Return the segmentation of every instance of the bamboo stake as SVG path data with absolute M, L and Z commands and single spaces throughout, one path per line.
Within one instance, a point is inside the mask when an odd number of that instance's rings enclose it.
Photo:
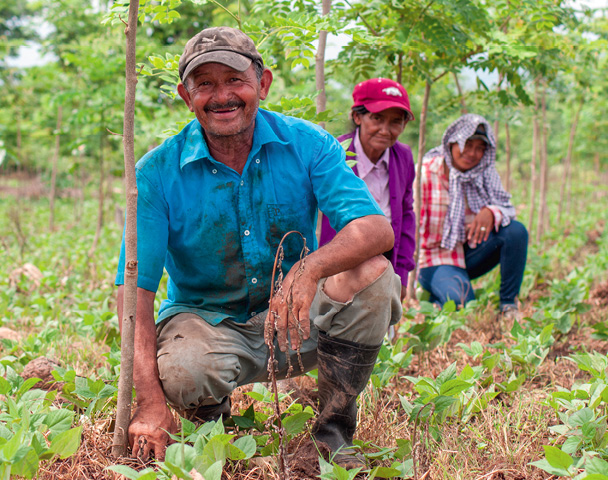
M 414 182 L 414 199 L 416 219 L 415 242 L 414 264 L 416 265 L 416 269 L 408 275 L 407 294 L 408 299 L 415 299 L 415 287 L 416 273 L 419 261 L 420 247 L 420 226 L 421 204 L 421 180 L 422 160 L 424 155 L 426 142 L 426 123 L 428 106 L 432 84 L 431 80 L 427 80 L 426 83 L 422 109 L 420 116 L 419 139 L 415 181 Z
M 530 210 L 528 226 L 528 231 L 530 232 L 529 239 L 531 242 L 534 222 L 536 199 L 536 188 L 537 180 L 536 163 L 538 147 L 538 140 L 539 132 L 537 112 L 538 110 L 538 84 L 535 85 L 534 102 L 533 131 L 532 152 L 531 159 L 530 202 Z
M 49 196 L 50 211 L 49 226 L 51 233 L 54 229 L 55 198 L 56 196 L 56 181 L 58 165 L 58 160 L 60 152 L 60 133 L 62 122 L 62 106 L 59 104 L 57 111 L 56 131 L 55 140 L 55 147 L 52 162 L 51 185 Z
M 542 123 L 540 149 L 540 177 L 539 200 L 539 211 L 536 232 L 536 242 L 538 243 L 544 233 L 548 217 L 547 200 L 548 163 L 547 152 L 547 137 L 548 133 L 547 129 L 546 106 L 546 86 L 542 90 L 541 103 Z
M 125 30 L 126 40 L 126 66 L 125 70 L 126 80 L 123 137 L 125 172 L 125 187 L 127 216 L 125 238 L 125 277 L 123 311 L 121 338 L 121 370 L 119 379 L 116 424 L 112 448 L 112 453 L 115 457 L 126 456 L 128 439 L 127 433 L 130 420 L 133 382 L 134 338 L 137 298 L 137 198 L 138 194 L 135 174 L 134 141 L 135 96 L 137 80 L 136 65 L 136 41 L 139 0 L 130 0 L 128 22 Z
M 468 113 L 465 100 L 462 89 L 459 82 L 458 76 L 456 72 L 453 72 L 453 75 L 456 87 L 459 95 L 459 99 L 461 106 L 461 114 L 463 115 Z
M 319 93 L 316 100 L 318 114 L 326 110 L 325 72 L 324 68 L 325 64 L 325 52 L 328 32 L 322 29 L 319 33 L 319 39 L 317 51 L 315 58 L 315 75 L 316 89 Z M 322 15 L 328 15 L 331 7 L 331 0 L 322 0 Z M 323 128 L 325 128 L 325 122 L 320 122 L 319 125 Z
M 569 185 L 571 181 L 570 177 L 571 163 L 575 136 L 580 114 L 584 103 L 584 97 L 581 97 L 571 126 L 567 154 L 565 161 L 562 183 L 561 187 L 560 196 L 557 219 L 557 224 L 560 225 L 567 185 Z
M 96 250 L 100 238 L 103 225 L 104 203 L 104 185 L 105 181 L 104 148 L 104 132 L 100 131 L 99 148 L 100 152 L 99 159 L 99 175 L 98 198 L 98 214 L 96 230 L 93 243 L 88 253 L 89 258 L 93 256 Z M 104 120 L 104 115 L 102 112 L 100 122 L 102 128 L 103 128 Z
M 506 159 L 506 180 L 505 178 L 506 190 L 508 191 L 510 190 L 511 176 L 511 150 L 510 131 L 508 122 L 505 122 L 505 137 Z

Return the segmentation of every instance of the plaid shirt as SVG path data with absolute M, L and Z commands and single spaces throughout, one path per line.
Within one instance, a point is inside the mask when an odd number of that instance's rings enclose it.
M 419 268 L 423 268 L 442 265 L 451 265 L 466 269 L 464 250 L 464 242 L 458 242 L 452 251 L 441 247 L 445 218 L 447 214 L 450 201 L 449 190 L 449 180 L 444 171 L 444 156 L 436 156 L 425 159 L 422 167 L 421 190 L 420 249 Z M 495 227 L 496 231 L 501 224 L 502 214 L 499 208 L 491 205 L 487 205 L 494 215 Z M 467 202 L 465 209 L 465 225 L 474 220 L 475 214 L 469 207 Z

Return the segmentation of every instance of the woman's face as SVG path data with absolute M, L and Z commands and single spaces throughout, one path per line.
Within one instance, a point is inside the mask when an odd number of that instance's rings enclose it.
M 355 123 L 359 128 L 359 137 L 366 154 L 371 161 L 375 163 L 386 149 L 393 146 L 404 129 L 407 122 L 406 118 L 407 114 L 404 110 L 396 107 L 393 107 L 377 113 L 368 113 L 361 115 L 353 111 L 353 119 Z
M 463 152 L 461 152 L 458 144 L 456 143 L 451 144 L 452 162 L 453 165 L 458 171 L 465 172 L 477 166 L 481 161 L 486 150 L 487 145 L 485 141 L 476 137 L 475 139 L 468 139 L 465 144 Z

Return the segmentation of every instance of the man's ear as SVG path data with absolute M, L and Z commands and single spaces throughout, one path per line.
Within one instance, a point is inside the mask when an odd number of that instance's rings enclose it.
M 361 124 L 361 120 L 360 115 L 358 112 L 352 111 L 352 119 L 356 126 L 360 126 Z
M 273 75 L 270 69 L 265 68 L 263 72 L 262 77 L 260 81 L 260 99 L 263 100 L 267 97 L 269 90 L 273 80 Z
M 190 95 L 188 91 L 183 83 L 179 83 L 177 86 L 177 91 L 180 96 L 184 101 L 188 107 L 191 112 L 193 112 L 192 101 L 191 103 Z

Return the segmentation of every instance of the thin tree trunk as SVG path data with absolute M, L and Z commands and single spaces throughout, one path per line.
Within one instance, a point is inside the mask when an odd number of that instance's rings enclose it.
M 461 106 L 461 114 L 463 115 L 468 113 L 464 96 L 459 81 L 458 76 L 456 72 L 453 72 L 453 75 L 456 87 L 459 95 L 459 99 Z
M 316 100 L 317 108 L 317 114 L 326 111 L 326 105 L 325 74 L 325 52 L 328 32 L 322 29 L 319 33 L 318 49 L 315 58 L 315 72 L 316 90 L 319 92 Z M 326 15 L 329 13 L 331 6 L 331 0 L 322 0 L 322 15 Z M 323 128 L 325 128 L 325 122 L 320 122 L 319 125 Z
M 505 121 L 505 137 L 506 159 L 506 176 L 505 180 L 506 190 L 509 191 L 511 183 L 511 149 L 510 134 L 509 123 Z
M 567 154 L 565 161 L 562 183 L 560 193 L 557 221 L 558 226 L 560 224 L 566 191 L 567 186 L 569 186 L 571 182 L 570 175 L 573 147 L 577 126 L 579 121 L 580 113 L 584 103 L 585 97 L 582 96 L 575 113 L 570 132 Z
M 55 147 L 52 162 L 51 185 L 49 196 L 50 208 L 49 228 L 51 232 L 54 230 L 55 210 L 56 182 L 59 155 L 60 151 L 60 133 L 62 121 L 62 106 L 59 104 L 57 111 L 56 133 L 55 138 Z
M 528 232 L 530 232 L 529 239 L 530 241 L 532 238 L 532 234 L 534 223 L 536 200 L 537 170 L 537 159 L 539 130 L 537 113 L 538 109 L 538 84 L 535 85 L 534 102 L 533 128 L 532 151 L 530 169 L 531 167 L 530 190 L 530 209 L 528 227 Z
M 495 117 L 496 119 L 494 123 L 493 133 L 494 133 L 496 145 L 496 151 L 498 151 L 499 143 L 499 122 L 498 120 L 500 112 L 497 110 L 495 113 Z M 496 89 L 498 93 L 501 89 L 502 83 L 504 79 L 504 75 L 503 73 L 499 73 L 499 77 Z
M 599 152 L 594 152 L 594 169 L 595 173 L 594 178 L 594 201 L 598 202 L 601 197 L 602 179 L 600 163 L 600 156 Z M 571 184 L 569 181 L 569 188 Z
M 22 161 L 22 117 L 20 109 L 17 109 L 16 116 L 16 152 L 18 161 L 21 165 Z
M 399 53 L 398 57 L 397 68 L 397 82 L 401 84 L 402 84 L 403 70 L 403 53 Z
M 96 231 L 93 243 L 88 253 L 89 258 L 93 256 L 96 250 L 100 238 L 103 225 L 104 204 L 105 196 L 104 188 L 105 178 L 104 137 L 103 130 L 100 133 L 100 143 L 99 172 L 98 201 L 98 213 Z M 102 128 L 103 129 L 104 119 L 104 116 L 102 112 L 100 123 Z
M 432 84 L 430 80 L 427 80 L 426 83 L 422 109 L 420 115 L 419 139 L 416 169 L 416 175 L 414 183 L 414 201 L 416 218 L 415 237 L 415 249 L 414 258 L 415 270 L 409 273 L 407 288 L 407 299 L 415 299 L 415 284 L 420 252 L 420 226 L 421 204 L 421 180 L 422 160 L 425 152 L 426 138 L 426 125 L 428 106 Z
M 116 423 L 111 454 L 116 457 L 127 455 L 128 437 L 127 433 L 130 420 L 133 382 L 134 340 L 137 299 L 137 198 L 138 194 L 135 173 L 134 140 L 135 95 L 137 82 L 136 63 L 136 40 L 139 0 L 130 0 L 128 23 L 125 30 L 126 40 L 126 66 L 125 71 L 126 81 L 123 135 L 125 174 L 125 187 L 127 215 L 125 238 L 125 277 L 123 311 L 123 316 L 121 326 L 121 367 L 118 390 Z
M 540 151 L 540 177 L 539 200 L 539 213 L 536 234 L 536 241 L 539 242 L 544 233 L 548 217 L 547 198 L 548 163 L 547 152 L 547 129 L 546 106 L 546 85 L 542 92 L 541 101 L 542 109 L 541 107 L 542 121 Z

